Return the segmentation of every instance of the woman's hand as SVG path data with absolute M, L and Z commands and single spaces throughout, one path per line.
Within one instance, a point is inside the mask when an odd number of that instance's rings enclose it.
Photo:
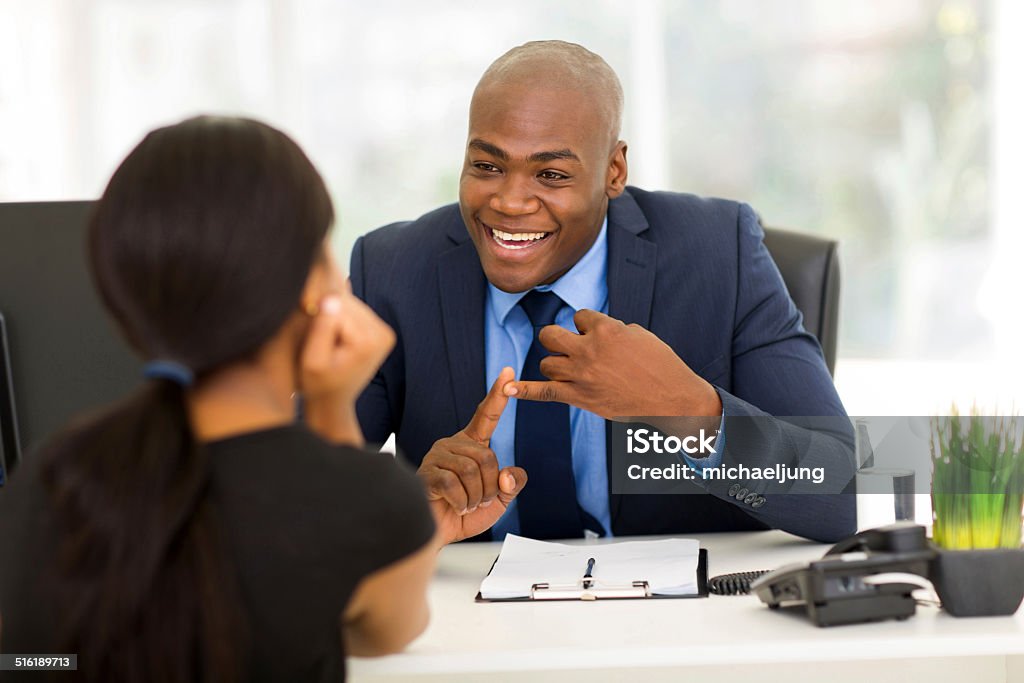
M 336 443 L 363 444 L 363 437 L 355 416 L 355 402 L 393 348 L 396 340 L 393 330 L 365 304 L 353 295 L 347 285 L 341 292 L 333 293 L 323 298 L 313 319 L 300 358 L 300 389 L 304 398 L 304 413 L 307 424 L 325 439 Z

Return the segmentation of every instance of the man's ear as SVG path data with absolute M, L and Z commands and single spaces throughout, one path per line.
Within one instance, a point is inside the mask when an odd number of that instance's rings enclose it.
M 609 199 L 613 199 L 619 196 L 624 192 L 627 182 L 628 171 L 627 156 L 627 144 L 620 140 L 616 144 L 609 159 L 608 172 L 606 184 L 606 194 Z

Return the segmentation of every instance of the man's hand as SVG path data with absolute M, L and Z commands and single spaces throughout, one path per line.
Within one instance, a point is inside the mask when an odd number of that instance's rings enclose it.
M 562 402 L 587 410 L 607 419 L 632 416 L 721 416 L 722 407 L 719 396 L 712 386 L 695 373 L 657 336 L 636 324 L 629 325 L 596 311 L 584 309 L 577 312 L 573 319 L 580 334 L 575 334 L 556 325 L 547 326 L 539 332 L 539 342 L 553 354 L 541 360 L 540 371 L 552 381 L 515 381 L 505 387 L 505 395 L 525 400 Z
M 504 513 L 508 506 L 526 484 L 527 474 L 521 467 L 508 467 L 499 471 L 497 458 L 489 446 L 490 438 L 509 399 L 503 391 L 506 384 L 515 378 L 512 368 L 504 368 L 487 395 L 480 404 L 467 427 L 451 437 L 438 440 L 424 458 L 417 472 L 424 482 L 435 519 L 444 542 L 449 543 L 473 536 L 490 528 Z

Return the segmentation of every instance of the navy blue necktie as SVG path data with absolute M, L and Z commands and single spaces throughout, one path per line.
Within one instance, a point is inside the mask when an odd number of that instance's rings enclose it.
M 577 500 L 572 464 L 569 406 L 563 403 L 521 400 L 517 402 L 514 451 L 516 464 L 527 471 L 529 482 L 517 498 L 521 535 L 535 539 L 576 538 L 583 536 L 583 522 Z M 553 292 L 531 291 L 518 302 L 526 313 L 533 327 L 533 339 L 519 378 L 523 381 L 548 381 L 540 372 L 540 361 L 550 353 L 539 342 L 537 335 L 542 328 L 553 323 L 564 302 Z

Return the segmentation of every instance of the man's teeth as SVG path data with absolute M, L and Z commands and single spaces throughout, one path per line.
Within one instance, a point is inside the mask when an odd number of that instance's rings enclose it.
M 547 233 L 509 233 L 492 228 L 492 234 L 498 239 L 506 241 L 520 241 L 527 242 L 539 240 L 546 236 Z

